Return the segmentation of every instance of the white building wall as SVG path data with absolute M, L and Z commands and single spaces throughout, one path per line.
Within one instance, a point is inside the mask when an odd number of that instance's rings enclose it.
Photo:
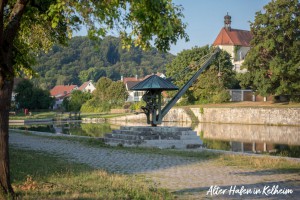
M 242 64 L 244 61 L 246 55 L 250 49 L 250 47 L 246 47 L 240 46 L 237 52 L 237 55 L 235 55 L 235 46 L 225 45 L 219 45 L 219 48 L 223 50 L 224 50 L 230 54 L 231 58 L 231 60 L 234 66 L 234 70 L 239 73 L 244 73 L 248 70 L 244 69 L 242 70 L 240 69 Z

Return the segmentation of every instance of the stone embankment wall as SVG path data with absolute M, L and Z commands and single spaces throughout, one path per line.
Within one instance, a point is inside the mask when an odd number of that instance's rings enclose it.
M 196 115 L 200 122 L 224 123 L 229 123 L 252 124 L 258 124 L 279 125 L 300 125 L 300 108 L 206 108 L 202 109 L 196 108 L 191 108 L 194 114 Z
M 164 118 L 163 120 L 166 122 L 190 122 L 192 121 L 190 116 L 186 113 L 184 109 L 178 108 L 172 108 Z M 111 122 L 128 121 L 141 121 L 145 123 L 147 119 L 146 120 L 146 115 L 143 113 L 138 113 L 140 114 L 136 114 L 119 117 L 107 119 Z
M 300 108 L 190 108 L 194 116 L 190 116 L 191 114 L 186 112 L 186 109 L 178 108 L 174 108 L 169 111 L 169 113 L 165 116 L 164 121 L 175 122 L 191 122 L 194 117 L 198 118 L 198 122 L 224 123 L 254 124 L 282 125 L 300 125 Z M 143 114 L 136 115 L 132 115 L 115 118 L 108 120 L 112 122 L 121 121 L 146 121 L 146 116 Z

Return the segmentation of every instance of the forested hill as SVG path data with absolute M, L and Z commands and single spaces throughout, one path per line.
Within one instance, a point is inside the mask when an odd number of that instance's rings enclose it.
M 110 78 L 113 80 L 119 80 L 121 75 L 126 76 L 133 76 L 138 75 L 139 77 L 156 72 L 165 72 L 165 67 L 166 63 L 170 63 L 174 57 L 172 54 L 159 52 L 154 48 L 148 51 L 143 51 L 138 48 L 131 48 L 130 50 L 122 49 L 122 45 L 119 38 L 109 36 L 98 42 L 89 40 L 87 37 L 75 37 L 71 39 L 67 47 L 58 46 L 54 46 L 50 52 L 46 54 L 41 54 L 37 60 L 37 65 L 33 68 L 38 72 L 39 76 L 33 80 L 35 84 L 45 89 L 51 89 L 53 86 L 63 84 L 75 84 L 79 85 L 88 80 L 92 80 L 96 82 L 100 77 L 105 76 Z

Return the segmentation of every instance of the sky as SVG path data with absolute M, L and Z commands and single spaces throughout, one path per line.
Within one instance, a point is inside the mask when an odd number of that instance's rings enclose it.
M 176 45 L 172 45 L 170 52 L 175 55 L 185 49 L 190 49 L 196 46 L 200 47 L 208 44 L 211 45 L 214 41 L 221 29 L 224 25 L 224 16 L 228 13 L 231 17 L 232 22 L 231 25 L 232 28 L 246 30 L 250 30 L 250 22 L 254 21 L 256 12 L 263 10 L 264 5 L 268 4 L 271 0 L 173 0 L 174 4 L 183 6 L 183 13 L 185 17 L 183 20 L 187 25 L 186 31 L 189 36 L 190 41 L 186 42 L 182 40 L 177 41 Z M 74 35 L 86 35 L 86 32 L 83 28 L 83 30 Z

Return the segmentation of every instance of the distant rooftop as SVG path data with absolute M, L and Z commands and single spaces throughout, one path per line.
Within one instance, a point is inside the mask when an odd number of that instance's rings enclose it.
M 222 28 L 216 39 L 213 44 L 214 46 L 221 45 L 228 45 L 243 46 L 250 47 L 250 42 L 253 36 L 252 35 L 250 31 L 244 30 L 234 29 L 230 29 Z
M 77 88 L 79 86 L 75 85 L 58 85 L 56 86 L 52 89 L 50 91 L 51 96 L 58 97 L 62 97 L 67 95 L 71 93 L 72 91 L 73 90 Z

